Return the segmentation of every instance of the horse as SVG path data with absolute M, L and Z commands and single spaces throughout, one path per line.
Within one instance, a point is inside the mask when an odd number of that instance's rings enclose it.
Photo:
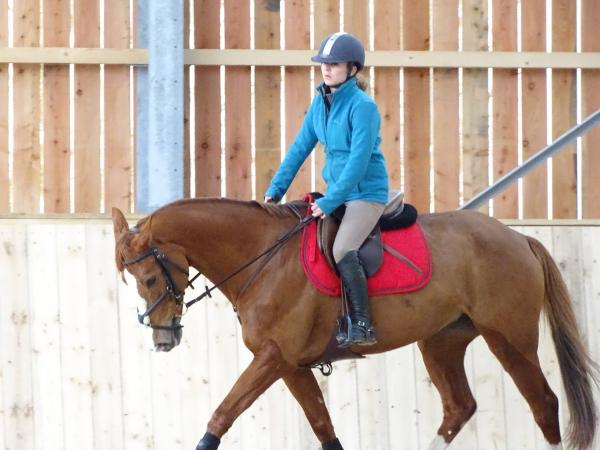
M 497 220 L 475 211 L 455 211 L 420 215 L 418 221 L 428 241 L 434 269 L 429 283 L 418 291 L 370 298 L 371 310 L 379 341 L 373 346 L 351 346 L 351 350 L 361 355 L 383 352 L 417 342 L 430 378 L 442 397 L 443 419 L 429 450 L 446 449 L 477 408 L 465 374 L 464 359 L 467 345 L 480 334 L 528 403 L 550 449 L 562 449 L 557 400 L 538 362 L 538 324 L 542 310 L 548 318 L 570 411 L 567 440 L 575 449 L 584 450 L 593 443 L 597 422 L 593 386 L 597 381 L 597 366 L 590 357 L 579 333 L 568 290 L 552 257 L 539 241 L 514 231 Z M 330 418 L 320 387 L 309 365 L 322 355 L 335 328 L 342 301 L 319 292 L 307 279 L 300 262 L 300 235 L 288 232 L 298 228 L 299 216 L 288 204 L 278 205 L 219 198 L 183 199 L 160 208 L 130 228 L 122 212 L 113 207 L 116 269 L 123 275 L 125 269 L 136 279 L 138 292 L 147 308 L 138 318 L 152 328 L 156 351 L 169 351 L 179 343 L 182 332 L 180 322 L 183 311 L 183 293 L 188 286 L 189 267 L 193 267 L 218 286 L 237 312 L 245 344 L 254 357 L 211 417 L 196 450 L 217 450 L 220 440 L 237 418 L 278 379 L 282 379 L 302 408 L 323 450 L 343 450 Z M 286 232 L 290 240 L 260 264 L 242 265 L 257 258 Z

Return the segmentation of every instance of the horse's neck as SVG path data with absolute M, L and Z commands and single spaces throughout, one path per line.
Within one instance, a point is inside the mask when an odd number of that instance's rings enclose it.
M 160 229 L 168 229 L 171 236 L 166 239 L 184 247 L 189 263 L 214 283 L 220 282 L 273 244 L 281 233 L 282 225 L 281 220 L 271 217 L 259 208 L 245 205 L 241 202 L 209 200 L 175 209 L 168 219 L 163 220 Z M 233 299 L 252 271 L 254 266 L 225 284 L 222 290 L 229 299 Z M 153 220 L 152 228 L 155 228 L 158 217 Z

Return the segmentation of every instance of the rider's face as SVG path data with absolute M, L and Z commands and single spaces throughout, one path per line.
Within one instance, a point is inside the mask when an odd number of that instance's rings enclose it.
M 346 80 L 347 74 L 347 63 L 343 62 L 341 63 L 321 63 L 321 69 L 322 73 L 325 84 L 329 86 L 334 86 L 342 83 Z M 355 69 L 353 67 L 353 72 Z

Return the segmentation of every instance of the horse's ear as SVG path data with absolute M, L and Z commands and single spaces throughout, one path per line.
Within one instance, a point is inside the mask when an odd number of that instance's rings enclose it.
M 124 283 L 127 284 L 127 282 L 124 276 L 124 267 L 121 254 L 119 248 L 119 241 L 122 235 L 127 232 L 129 226 L 123 214 L 118 208 L 114 207 L 112 209 L 112 216 L 116 246 L 115 250 L 115 260 L 118 272 L 119 272 Z
M 123 213 L 117 208 L 113 206 L 112 211 L 112 217 L 114 229 L 115 239 L 117 240 L 122 234 L 128 230 L 129 226 L 127 221 Z

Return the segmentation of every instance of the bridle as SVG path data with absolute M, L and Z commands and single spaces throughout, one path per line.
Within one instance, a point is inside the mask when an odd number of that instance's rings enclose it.
M 129 266 L 140 262 L 148 257 L 153 256 L 160 268 L 164 279 L 166 288 L 159 296 L 141 315 L 138 309 L 138 320 L 140 324 L 156 329 L 165 330 L 176 330 L 184 327 L 178 323 L 168 326 L 150 324 L 150 314 L 168 297 L 174 297 L 177 306 L 183 305 L 184 290 L 180 291 L 177 287 L 169 268 L 170 266 L 187 275 L 189 271 L 170 260 L 166 254 L 161 252 L 155 245 L 151 244 L 146 252 L 139 255 L 131 259 L 122 261 L 124 266 Z M 192 283 L 198 275 L 188 282 L 188 286 L 193 286 Z
M 180 291 L 177 287 L 173 279 L 169 266 L 171 266 L 177 270 L 188 275 L 188 271 L 174 262 L 164 253 L 159 250 L 154 244 L 150 244 L 147 251 L 133 258 L 121 262 L 126 267 L 136 264 L 148 257 L 153 256 L 160 268 L 164 279 L 166 288 L 159 296 L 141 315 L 138 309 L 138 320 L 140 324 L 147 326 L 153 329 L 174 331 L 179 330 L 184 327 L 178 322 L 182 315 L 174 317 L 173 324 L 168 326 L 162 325 L 151 325 L 149 315 L 168 297 L 174 297 L 177 306 L 185 307 L 185 311 L 194 304 L 206 297 L 212 297 L 211 292 L 235 276 L 266 255 L 270 257 L 297 232 L 317 218 L 311 215 L 302 218 L 298 214 L 300 221 L 296 224 L 277 240 L 275 244 L 211 287 L 205 286 L 205 290 L 202 294 L 187 302 L 183 301 L 185 289 Z M 195 288 L 192 283 L 202 274 L 197 273 L 192 279 L 188 280 L 186 288 L 189 287 Z M 137 228 L 133 228 L 131 231 L 138 232 Z M 265 266 L 262 264 L 259 270 Z

